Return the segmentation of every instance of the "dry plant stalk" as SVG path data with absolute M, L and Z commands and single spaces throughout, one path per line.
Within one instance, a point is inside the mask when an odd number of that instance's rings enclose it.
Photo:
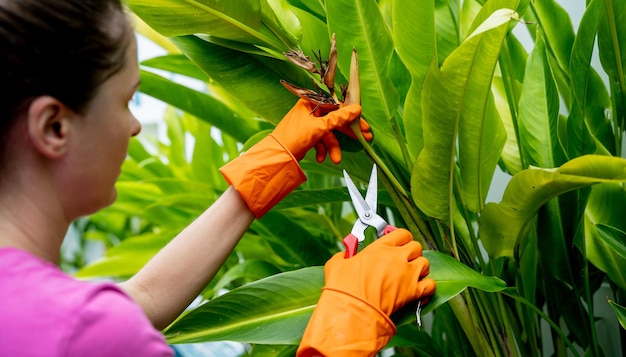
M 360 91 L 360 82 L 358 64 L 358 57 L 356 49 L 353 49 L 351 61 L 350 72 L 349 84 L 346 91 L 344 99 L 344 105 L 355 104 L 361 104 L 360 101 L 361 96 Z
M 325 60 L 316 55 L 317 62 L 314 62 L 311 57 L 307 56 L 299 49 L 289 51 L 284 54 L 291 62 L 313 74 L 318 75 L 321 83 L 327 88 L 325 92 L 316 84 L 317 91 L 300 87 L 283 80 L 281 82 L 288 90 L 300 98 L 308 101 L 316 105 L 315 109 L 319 108 L 325 111 L 330 111 L 335 110 L 344 105 L 353 104 L 360 104 L 360 90 L 357 57 L 356 49 L 353 49 L 349 83 L 347 87 L 340 83 L 340 85 L 343 102 L 337 97 L 335 90 L 336 85 L 335 81 L 337 65 L 337 58 L 336 37 L 333 33 L 329 54 L 329 58 Z

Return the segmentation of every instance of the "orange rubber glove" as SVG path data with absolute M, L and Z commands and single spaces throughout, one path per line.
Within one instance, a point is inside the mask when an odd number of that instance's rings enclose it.
M 332 130 L 341 130 L 347 133 L 352 131 L 348 128 L 350 123 L 360 117 L 361 107 L 357 105 L 349 105 L 321 116 L 314 116 L 315 105 L 301 99 L 285 116 L 277 126 L 274 131 L 239 157 L 222 167 L 220 171 L 225 178 L 239 193 L 255 216 L 259 218 L 283 198 L 306 180 L 305 176 L 298 163 L 312 147 L 317 147 L 317 161 L 323 161 L 327 150 L 333 163 L 339 163 L 341 159 L 341 150 Z M 363 137 L 371 141 L 372 136 L 369 125 L 360 118 Z M 323 114 L 316 110 L 316 114 Z
M 339 130 L 355 139 L 355 135 L 347 125 L 360 115 L 361 109 L 359 105 L 349 105 L 334 111 L 325 112 L 321 109 L 316 109 L 316 105 L 305 100 L 300 99 L 281 121 L 271 134 L 287 148 L 299 162 L 311 148 L 316 147 L 316 160 L 320 163 L 324 161 L 327 152 L 332 162 L 338 164 L 341 160 L 341 150 L 338 142 L 331 130 Z M 360 119 L 361 132 L 366 140 L 371 140 L 372 136 L 369 125 L 365 120 Z
M 422 246 L 413 239 L 411 233 L 404 229 L 397 229 L 374 242 L 352 258 L 344 259 L 344 252 L 337 253 L 325 265 L 325 284 L 317 306 L 307 326 L 297 353 L 297 357 L 322 356 L 373 356 L 386 345 L 396 330 L 389 316 L 408 302 L 420 299 L 426 302 L 435 291 L 436 286 L 433 280 L 425 277 L 429 272 L 429 262 L 422 254 Z

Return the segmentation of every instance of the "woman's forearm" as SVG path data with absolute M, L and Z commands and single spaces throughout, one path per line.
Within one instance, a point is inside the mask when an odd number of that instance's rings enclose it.
M 173 321 L 198 295 L 215 275 L 255 218 L 239 194 L 232 186 L 227 191 L 211 206 L 158 253 L 133 277 L 120 285 L 143 309 L 156 328 L 163 329 Z

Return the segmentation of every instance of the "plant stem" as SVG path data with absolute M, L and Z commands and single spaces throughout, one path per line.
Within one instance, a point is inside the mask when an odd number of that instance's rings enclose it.
M 417 230 L 421 233 L 425 240 L 426 245 L 432 249 L 437 245 L 434 245 L 434 240 L 426 224 L 419 214 L 412 205 L 409 195 L 391 172 L 385 163 L 376 153 L 363 136 L 360 129 L 360 125 L 358 121 L 353 121 L 350 125 L 351 129 L 356 136 L 358 140 L 362 145 L 367 155 L 376 163 L 378 167 L 383 173 L 384 178 L 387 180 L 388 184 L 392 188 L 389 192 L 401 213 L 404 211 L 407 216 L 403 216 L 407 222 L 412 221 L 417 226 Z M 394 200 L 394 194 L 396 197 Z
M 574 356 L 579 357 L 581 356 L 577 351 L 574 346 L 563 331 L 555 322 L 550 319 L 548 315 L 538 308 L 533 304 L 521 296 L 514 293 L 511 289 L 506 289 L 501 292 L 510 297 L 523 304 L 545 320 L 552 328 L 561 338 L 571 351 Z
M 458 294 L 448 302 L 474 350 L 477 356 L 494 357 L 494 352 L 490 349 L 489 344 L 484 335 L 478 331 L 472 317 L 473 313 L 469 309 L 462 294 Z
M 587 301 L 587 306 L 589 319 L 589 323 L 591 332 L 591 352 L 593 356 L 599 355 L 600 347 L 599 349 L 597 338 L 597 333 L 595 325 L 595 318 L 593 298 L 589 281 L 589 268 L 586 253 L 586 244 L 584 236 L 581 240 L 583 259 L 583 270 L 585 294 Z M 584 218 L 579 226 L 583 226 L 579 229 L 584 230 Z M 578 194 L 580 195 L 580 191 Z

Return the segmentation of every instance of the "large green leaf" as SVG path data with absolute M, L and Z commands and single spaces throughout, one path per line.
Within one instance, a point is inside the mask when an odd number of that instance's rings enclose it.
M 423 311 L 425 313 L 432 311 L 458 294 L 468 287 L 475 288 L 487 292 L 496 292 L 501 291 L 506 288 L 506 283 L 497 277 L 483 275 L 463 264 L 451 257 L 441 253 L 433 251 L 424 251 L 423 254 L 429 261 L 431 267 L 429 277 L 435 280 L 437 287 L 436 293 L 431 300 L 425 307 Z
M 230 1 L 206 0 L 130 0 L 129 4 L 133 12 L 139 16 L 154 29 L 166 37 L 171 37 L 201 33 L 228 40 L 250 43 L 258 43 L 267 46 L 272 46 L 278 49 L 283 47 L 276 37 L 272 36 L 270 32 L 263 32 L 262 15 L 260 0 Z
M 313 213 L 302 210 L 292 210 L 288 211 L 269 211 L 263 218 L 252 223 L 251 229 L 264 237 L 265 242 L 273 253 L 283 259 L 285 265 L 293 269 L 307 266 L 323 264 L 331 255 L 332 248 L 336 246 L 328 234 L 333 231 L 327 222 L 322 222 L 319 215 L 315 212 Z
M 172 39 L 175 44 L 198 66 L 213 80 L 226 90 L 243 105 L 261 117 L 273 123 L 277 123 L 289 110 L 298 99 L 279 83 L 283 77 L 249 54 L 240 52 L 213 44 L 202 40 L 195 36 L 185 36 Z
M 618 304 L 611 300 L 609 300 L 609 302 L 612 308 L 613 308 L 617 315 L 618 320 L 623 329 L 626 329 L 626 308 L 623 306 Z
M 580 188 L 603 182 L 626 182 L 626 160 L 608 156 L 587 155 L 582 157 L 576 158 L 556 169 L 548 169 L 532 168 L 523 171 L 514 176 L 507 186 L 502 201 L 498 203 L 489 203 L 483 211 L 480 222 L 480 237 L 488 253 L 493 257 L 508 256 L 513 256 L 514 249 L 519 237 L 525 233 L 529 223 L 536 213 L 538 209 L 551 199 L 561 194 Z
M 358 53 L 358 61 L 360 77 L 361 101 L 364 116 L 372 125 L 375 138 L 373 142 L 399 161 L 401 157 L 399 147 L 394 135 L 390 120 L 395 116 L 399 102 L 398 93 L 393 85 L 389 71 L 390 63 L 393 53 L 393 40 L 375 0 L 351 0 L 347 1 L 330 1 L 326 3 L 328 31 L 336 34 L 338 58 L 338 66 L 344 74 L 349 73 L 352 49 L 356 49 Z
M 535 42 L 542 42 L 545 46 L 547 54 L 546 60 L 550 60 L 552 73 L 556 83 L 562 90 L 560 92 L 566 104 L 571 106 L 570 77 L 569 67 L 571 50 L 574 40 L 574 32 L 571 19 L 566 11 L 554 0 L 545 0 L 538 2 L 532 2 L 532 8 L 536 16 L 533 20 L 540 24 L 541 31 L 537 33 L 540 35 L 541 39 L 537 38 Z
M 434 5 L 434 0 L 395 0 L 393 7 L 393 37 L 396 50 L 402 61 L 411 75 L 411 85 L 405 99 L 403 117 L 408 149 L 414 161 L 422 147 L 423 141 L 421 102 L 421 93 L 423 81 L 431 61 L 436 60 L 436 49 Z M 421 21 L 414 21 L 418 17 Z
M 585 213 L 585 242 L 584 247 L 587 259 L 598 268 L 605 272 L 612 281 L 622 288 L 626 288 L 626 276 L 624 276 L 623 265 L 626 258 L 623 247 L 626 228 L 626 223 L 620 208 L 626 206 L 626 191 L 621 183 L 596 185 L 592 187 Z
M 149 233 L 124 240 L 121 244 L 115 246 L 108 250 L 105 256 L 84 267 L 74 274 L 76 277 L 85 279 L 92 278 L 112 278 L 129 277 L 133 275 L 146 264 L 149 260 L 155 254 L 173 238 L 176 232 L 170 231 L 165 231 L 158 233 Z
M 166 102 L 198 117 L 219 128 L 226 133 L 239 140 L 244 141 L 254 134 L 262 129 L 261 123 L 249 117 L 243 117 L 240 113 L 225 105 L 218 97 L 214 97 L 209 93 L 203 93 L 167 79 L 156 74 L 141 70 L 141 83 L 140 91 L 151 96 L 162 100 Z
M 626 8 L 622 1 L 616 0 L 604 0 L 605 10 L 601 18 L 600 25 L 598 32 L 598 43 L 599 55 L 602 66 L 608 76 L 613 101 L 612 104 L 612 118 L 623 131 L 626 119 Z
M 605 10 L 601 19 L 598 35 L 599 56 L 603 67 L 609 76 L 611 82 L 616 84 L 619 88 L 624 88 L 626 65 L 626 8 L 622 2 L 618 0 L 604 1 L 605 6 Z M 623 101 L 623 98 L 616 98 Z
M 610 280 L 621 289 L 626 289 L 626 275 L 623 268 L 626 263 L 626 246 L 624 243 L 626 240 L 626 233 L 614 227 L 598 224 L 588 228 L 588 233 L 585 246 L 587 250 L 585 255 L 589 261 L 601 270 L 606 273 Z
M 310 316 L 317 303 L 324 281 L 322 267 L 309 267 L 290 272 L 278 274 L 243 286 L 212 300 L 185 314 L 164 331 L 169 343 L 184 343 L 229 340 L 249 343 L 268 344 L 298 344 Z M 428 258 L 431 264 L 431 272 L 429 276 L 437 282 L 436 294 L 423 310 L 424 315 L 449 300 L 468 287 L 472 287 L 489 292 L 501 291 L 507 286 L 503 281 L 495 277 L 484 276 L 448 256 L 434 251 L 424 251 L 424 256 Z M 400 323 L 406 323 L 415 318 L 414 311 L 409 316 L 395 315 L 394 319 Z
M 568 120 L 568 131 L 567 144 L 570 157 L 574 157 L 589 152 L 595 142 L 586 136 L 588 129 L 608 151 L 614 154 L 615 143 L 609 120 L 605 114 L 605 110 L 610 107 L 610 101 L 604 84 L 591 65 L 597 31 L 604 8 L 604 0 L 595 0 L 590 3 L 581 20 L 578 32 L 572 50 L 570 62 L 571 86 L 574 97 L 574 106 Z
M 447 58 L 440 71 L 433 62 L 426 76 L 422 93 L 423 129 L 430 134 L 424 137 L 424 146 L 416 161 L 411 178 L 411 192 L 418 207 L 431 217 L 446 221 L 450 216 L 457 136 L 460 146 L 459 153 L 464 193 L 470 207 L 475 210 L 484 198 L 505 140 L 504 128 L 495 113 L 495 107 L 489 93 L 494 67 L 499 54 L 500 46 L 508 29 L 509 21 L 517 15 L 513 10 L 501 9 L 488 18 L 464 43 Z
M 245 285 L 206 303 L 184 315 L 164 331 L 169 343 L 184 343 L 225 340 L 264 344 L 295 344 L 300 340 L 309 318 L 316 305 L 324 281 L 322 267 L 311 267 L 279 274 Z
M 540 167 L 553 167 L 561 165 L 565 160 L 564 152 L 558 137 L 558 122 L 559 102 L 558 93 L 548 64 L 543 41 L 539 38 L 528 60 L 522 93 L 520 98 L 518 122 L 520 134 L 524 139 L 522 143 L 523 154 L 527 164 Z

